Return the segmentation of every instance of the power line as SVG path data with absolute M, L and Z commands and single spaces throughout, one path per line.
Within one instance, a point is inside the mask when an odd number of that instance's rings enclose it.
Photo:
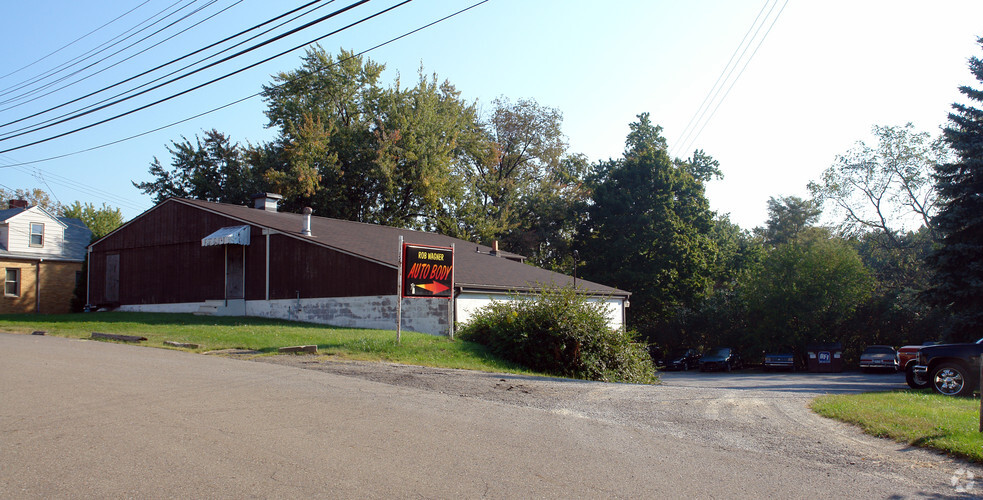
M 713 117 L 736 83 L 740 78 L 744 71 L 767 37 L 778 18 L 781 14 L 788 2 L 788 0 L 786 0 L 779 12 L 774 19 L 765 33 L 761 40 L 755 48 L 751 55 L 746 61 L 737 76 L 728 88 L 724 95 L 714 108 L 710 115 L 690 142 L 690 147 L 693 144 Z
M 103 68 L 67 84 L 40 95 L 36 95 L 19 103 L 0 110 L 0 112 L 7 111 L 50 95 L 70 87 L 95 76 L 165 43 L 240 4 L 244 0 L 236 0 L 234 3 L 185 28 L 180 31 Z M 135 46 L 212 5 L 216 1 L 212 1 L 207 4 L 160 29 L 138 41 L 123 48 L 85 67 L 75 71 L 33 92 L 35 93 L 61 82 Z M 44 113 L 51 110 L 46 110 L 12 122 L 16 123 Z M 0 125 L 5 127 L 11 123 Z M 76 102 L 80 98 L 69 102 Z
M 126 36 L 118 41 L 116 39 L 137 28 L 139 24 L 73 59 L 65 62 L 49 70 L 26 81 L 8 88 L 0 90 L 0 96 L 4 96 L 10 93 L 24 88 L 34 84 L 75 65 L 96 55 L 148 28 L 187 7 L 198 0 L 190 0 L 189 3 L 164 17 L 137 31 Z M 141 23 L 146 22 L 161 14 L 182 1 L 178 0 L 166 8 Z M 17 96 L 17 97 L 0 102 L 0 104 L 5 104 L 23 96 Z
M 155 71 L 231 40 L 310 6 L 325 1 L 323 0 L 315 0 L 259 24 L 197 50 L 179 57 L 121 81 L 80 97 L 25 117 L 2 124 L 0 127 L 5 127 L 35 117 L 88 98 L 151 73 Z M 327 3 L 314 7 L 249 38 L 162 76 L 102 100 L 67 113 L 4 134 L 10 134 L 28 129 L 34 126 L 48 123 L 107 102 L 161 80 L 251 41 L 297 19 L 305 16 L 334 2 L 336 0 L 328 0 Z
M 293 29 L 232 55 L 160 84 L 101 106 L 81 112 L 61 120 L 36 127 L 32 129 L 0 138 L 1 142 L 52 127 L 110 107 L 160 88 L 172 83 L 240 56 L 315 25 L 368 2 L 369 0 L 360 0 L 352 4 L 301 26 Z M 0 151 L 0 154 L 35 145 L 78 132 L 162 103 L 219 81 L 264 63 L 344 30 L 414 1 L 404 0 L 403 2 L 350 24 L 342 28 L 282 52 L 219 77 L 156 101 L 117 115 L 70 131 L 17 147 Z
M 728 71 L 741 49 L 744 45 L 752 31 L 757 24 L 768 5 L 771 0 L 766 0 L 755 19 L 749 27 L 741 41 L 734 51 L 715 82 L 698 108 L 682 131 L 677 146 L 674 150 L 672 156 L 675 157 L 679 144 L 684 142 L 693 131 L 691 129 L 696 121 L 698 116 L 702 116 L 700 112 L 705 112 L 704 108 L 709 102 L 713 102 L 711 98 L 717 94 L 719 84 L 727 79 L 723 78 Z
M 4 75 L 0 76 L 0 80 L 8 77 L 32 66 L 41 62 L 51 56 L 91 35 L 115 22 L 138 9 L 149 2 L 151 0 L 145 0 L 137 6 L 122 14 L 112 20 L 72 41 L 44 56 L 24 66 Z
M 702 132 L 709 123 L 734 86 L 743 74 L 743 73 L 761 46 L 787 5 L 788 0 L 786 0 L 779 12 L 771 19 L 771 24 L 760 39 L 758 35 L 771 15 L 777 5 L 778 0 L 775 1 L 759 25 L 757 20 L 761 19 L 760 11 L 758 16 L 752 24 L 750 30 L 757 26 L 748 44 L 744 47 L 736 61 L 735 65 L 731 68 L 729 62 L 724 71 L 729 73 L 723 80 L 724 85 L 729 79 L 730 83 L 720 100 L 716 99 L 723 87 L 716 88 L 717 84 L 714 85 L 716 91 L 711 90 L 713 97 L 704 100 L 707 106 L 702 112 L 698 109 L 697 113 L 699 116 L 694 123 L 694 128 L 702 122 L 698 129 L 691 129 L 687 135 L 681 138 L 676 147 L 672 156 L 676 156 L 676 152 L 681 152 L 688 151 L 696 141 Z M 744 63 L 737 75 L 732 81 L 730 79 L 742 58 Z M 745 60 L 744 57 L 751 45 L 755 43 L 755 39 L 757 39 L 757 44 L 749 57 Z M 716 104 L 711 112 L 709 106 L 716 100 Z M 763 10 L 772 0 L 766 0 Z M 743 39 L 737 50 L 739 51 L 744 44 Z
M 51 161 L 107 147 L 124 142 L 172 127 L 179 124 L 210 114 L 262 95 L 261 91 L 187 118 L 150 130 L 124 138 L 81 150 L 31 161 L 23 162 L 7 165 L 0 165 L 0 169 L 9 168 Z M 445 21 L 490 1 L 491 0 L 482 0 L 467 7 L 381 43 L 357 53 L 347 58 L 337 60 L 330 66 L 333 66 L 360 56 Z M 281 86 L 291 82 L 287 81 L 280 84 Z

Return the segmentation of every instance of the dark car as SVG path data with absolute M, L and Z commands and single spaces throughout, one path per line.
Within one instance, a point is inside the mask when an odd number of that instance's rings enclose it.
M 764 371 L 781 370 L 795 371 L 803 368 L 804 364 L 802 358 L 794 348 L 787 346 L 771 350 L 764 355 L 763 364 Z
M 897 352 L 893 347 L 884 345 L 873 345 L 868 347 L 861 353 L 860 360 L 860 367 L 862 371 L 872 371 L 876 370 L 889 371 L 893 373 L 898 371 L 898 357 Z
M 687 370 L 698 367 L 701 356 L 697 350 L 692 348 L 678 348 L 671 351 L 666 359 L 665 370 Z
M 971 396 L 979 384 L 980 362 L 983 352 L 983 337 L 974 343 L 952 344 L 946 344 L 922 347 L 918 352 L 915 365 L 913 369 L 914 374 L 927 380 L 934 391 L 942 395 L 961 396 Z
M 710 350 L 701 357 L 699 367 L 701 371 L 712 371 L 716 370 L 725 371 L 730 371 L 741 367 L 741 362 L 740 358 L 734 349 L 726 347 L 719 347 Z

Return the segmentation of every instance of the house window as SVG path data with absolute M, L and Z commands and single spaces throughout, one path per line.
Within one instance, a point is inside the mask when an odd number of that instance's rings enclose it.
M 30 247 L 43 247 L 44 239 L 44 223 L 30 223 Z
M 17 297 L 20 295 L 20 269 L 14 268 L 7 268 L 5 271 L 4 296 Z

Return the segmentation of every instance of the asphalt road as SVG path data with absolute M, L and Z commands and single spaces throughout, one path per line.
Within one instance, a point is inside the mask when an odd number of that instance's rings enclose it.
M 935 454 L 864 436 L 853 428 L 812 415 L 803 405 L 815 391 L 798 381 L 763 389 L 753 376 L 728 377 L 722 374 L 669 374 L 664 386 L 630 386 L 379 365 L 406 383 L 375 381 L 366 367 L 357 374 L 340 374 L 304 357 L 285 358 L 307 367 L 214 357 L 160 349 L 52 337 L 0 334 L 0 498 L 313 498 L 427 497 L 432 498 L 649 498 L 660 497 L 735 498 L 817 498 L 939 498 L 965 496 L 956 487 L 976 492 L 968 474 L 980 477 L 980 470 Z

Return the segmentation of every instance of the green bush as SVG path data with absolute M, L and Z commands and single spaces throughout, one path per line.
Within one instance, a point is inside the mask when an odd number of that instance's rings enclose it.
M 571 288 L 546 288 L 536 296 L 516 295 L 505 301 L 495 301 L 477 311 L 469 322 L 459 332 L 460 338 L 487 346 L 496 355 L 534 370 L 567 377 L 614 382 L 652 383 L 656 380 L 654 367 L 644 346 L 635 342 L 636 334 L 622 329 L 613 329 L 608 326 L 603 302 L 590 302 Z

